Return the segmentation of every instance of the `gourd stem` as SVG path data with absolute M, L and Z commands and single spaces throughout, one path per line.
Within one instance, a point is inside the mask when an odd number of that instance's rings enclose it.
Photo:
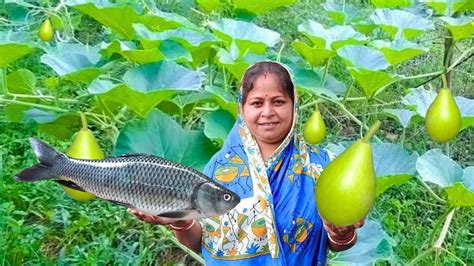
M 80 111 L 80 115 L 82 124 L 82 130 L 87 130 L 88 128 L 87 120 L 85 114 L 81 112 Z
M 363 142 L 368 143 L 372 137 L 376 132 L 379 128 L 381 124 L 381 123 L 378 119 L 370 128 L 366 134 L 363 138 Z

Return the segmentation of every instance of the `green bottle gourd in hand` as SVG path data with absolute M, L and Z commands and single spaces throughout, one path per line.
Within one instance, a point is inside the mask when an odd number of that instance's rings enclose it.
M 453 96 L 448 88 L 442 88 L 434 100 L 428 108 L 425 119 L 425 126 L 429 135 L 434 140 L 440 143 L 448 142 L 449 141 L 456 137 L 461 127 L 461 114 Z
M 354 224 L 364 218 L 368 213 L 374 204 L 376 192 L 376 177 L 373 162 L 372 149 L 369 143 L 370 139 L 380 126 L 380 121 L 376 121 L 364 137 L 363 139 L 359 139 L 328 164 L 319 177 L 316 184 L 315 193 L 317 207 L 321 217 L 330 223 L 337 226 L 348 226 Z
M 304 126 L 303 132 L 304 140 L 308 143 L 314 145 L 320 143 L 324 138 L 326 134 L 326 127 L 324 121 L 318 108 L 316 106 L 316 109 L 310 117 L 306 122 Z
M 92 131 L 88 129 L 86 120 L 85 115 L 81 113 L 82 128 L 80 130 L 76 135 L 73 141 L 66 154 L 72 158 L 79 159 L 89 159 L 93 160 L 104 159 L 105 157 L 96 140 L 94 136 Z M 68 196 L 76 200 L 81 201 L 87 201 L 95 198 L 96 196 L 90 193 L 76 190 L 68 187 L 63 186 L 64 190 Z

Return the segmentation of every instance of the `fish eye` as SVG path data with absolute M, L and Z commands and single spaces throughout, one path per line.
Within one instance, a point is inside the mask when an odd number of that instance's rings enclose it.
M 233 197 L 229 194 L 224 194 L 223 197 L 224 201 L 230 201 L 232 198 Z

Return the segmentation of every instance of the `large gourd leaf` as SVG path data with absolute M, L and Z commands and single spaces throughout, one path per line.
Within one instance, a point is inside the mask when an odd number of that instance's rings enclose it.
M 464 170 L 453 160 L 447 156 L 441 153 L 440 149 L 433 149 L 418 158 L 416 165 L 417 170 L 423 181 L 432 183 L 437 185 L 444 189 L 448 196 L 448 201 L 450 205 L 454 207 L 467 206 L 474 206 L 474 191 L 472 178 L 474 178 L 474 167 L 468 167 Z
M 336 26 L 326 29 L 319 23 L 312 20 L 308 20 L 298 26 L 298 31 L 302 33 L 306 36 L 313 42 L 315 47 L 322 48 L 329 50 L 336 50 L 341 47 L 345 45 L 352 44 L 362 44 L 366 42 L 367 38 L 362 34 L 357 32 L 350 26 Z
M 447 16 L 452 16 L 454 13 L 469 10 L 474 10 L 474 2 L 471 0 L 425 0 L 424 2 L 429 6 L 433 8 L 437 13 Z
M 336 24 L 343 25 L 352 22 L 358 21 L 362 18 L 360 13 L 351 5 L 347 3 L 343 4 L 336 3 L 331 1 L 327 1 L 326 3 L 322 4 L 322 6 L 327 12 L 329 16 L 333 19 Z
M 329 74 L 326 76 L 326 80 L 324 84 L 322 84 L 323 80 L 323 69 L 315 70 L 300 68 L 292 67 L 292 71 L 293 77 L 295 84 L 298 89 L 307 91 L 313 93 L 317 95 L 324 95 L 338 101 L 339 96 L 344 95 L 347 89 L 344 83 L 339 81 Z
M 104 56 L 109 57 L 115 54 L 119 54 L 128 60 L 140 64 L 144 64 L 156 62 L 161 60 L 165 57 L 157 47 L 149 49 L 138 49 L 133 42 L 115 40 L 115 41 L 107 44 L 105 43 L 100 44 L 102 48 L 101 52 Z
M 377 92 L 398 80 L 398 76 L 384 72 L 382 71 L 388 68 L 389 64 L 381 52 L 369 47 L 358 45 L 346 45 L 338 50 L 337 53 L 343 60 L 348 67 L 348 69 L 351 74 L 364 90 L 367 97 L 373 97 Z
M 60 114 L 35 108 L 31 108 L 26 110 L 23 112 L 22 121 L 33 121 L 38 124 L 38 129 L 43 132 L 47 134 L 63 140 L 71 138 L 72 135 L 79 130 L 81 126 L 80 117 L 77 113 L 64 113 Z
M 364 226 L 357 230 L 358 239 L 354 247 L 342 252 L 331 253 L 335 255 L 330 257 L 329 264 L 332 265 L 375 265 L 376 261 L 388 260 L 392 257 L 393 251 L 393 246 L 395 246 L 395 242 L 383 229 L 380 222 L 372 220 L 366 220 Z
M 9 74 L 6 79 L 7 79 L 7 86 L 9 93 L 28 94 L 30 93 L 35 89 L 36 85 L 36 77 L 33 72 L 27 69 L 19 69 Z
M 128 70 L 123 77 L 123 83 L 115 83 L 105 80 L 97 79 L 89 86 L 89 92 L 97 95 L 107 101 L 124 104 L 141 116 L 146 116 L 152 109 L 156 105 L 160 102 L 169 99 L 179 91 L 195 91 L 200 89 L 203 81 L 203 74 L 198 71 L 193 71 L 172 62 L 166 61 L 159 62 L 145 65 Z
M 116 144 L 114 152 L 115 155 L 130 153 L 144 153 L 162 157 L 175 162 L 183 164 L 201 171 L 205 165 L 217 149 L 210 140 L 206 137 L 202 131 L 191 131 L 185 130 L 175 121 L 170 117 L 159 111 L 155 110 L 148 115 L 145 119 L 140 121 L 127 123 L 121 131 Z
M 374 166 L 377 178 L 377 195 L 379 195 L 392 186 L 403 184 L 415 176 L 416 172 L 416 166 L 415 166 L 418 155 L 416 154 L 411 154 L 398 145 L 389 143 L 372 144 L 373 150 Z
M 208 113 L 201 118 L 204 123 L 204 132 L 207 137 L 216 140 L 221 146 L 235 123 L 235 119 L 233 115 L 227 111 L 221 109 Z
M 257 53 L 264 53 L 268 47 L 274 47 L 280 40 L 280 34 L 265 28 L 257 26 L 253 23 L 247 22 L 224 18 L 219 20 L 216 22 L 210 22 L 209 25 L 215 34 L 217 36 L 225 42 L 229 48 L 234 41 L 240 51 L 246 51 L 251 50 Z
M 304 57 L 307 62 L 313 67 L 320 65 L 328 59 L 334 56 L 337 52 L 323 48 L 318 48 L 309 46 L 309 45 L 302 41 L 297 40 L 292 43 L 292 44 L 295 49 L 300 55 Z
M 234 7 L 238 9 L 242 9 L 256 14 L 263 14 L 268 12 L 274 9 L 284 6 L 288 6 L 293 4 L 298 1 L 296 0 L 261 0 L 257 1 L 251 0 L 233 0 L 234 6 Z
M 456 18 L 448 17 L 443 17 L 439 19 L 443 20 L 446 24 L 446 27 L 451 33 L 455 41 L 459 41 L 466 38 L 470 37 L 474 35 L 474 18 L 472 17 L 465 16 L 461 16 Z
M 371 18 L 375 24 L 380 25 L 383 30 L 393 39 L 397 36 L 397 32 L 400 36 L 410 40 L 414 38 L 429 30 L 434 30 L 434 24 L 429 20 L 422 17 L 403 10 L 376 9 L 373 15 L 371 15 Z
M 46 53 L 42 55 L 40 61 L 50 67 L 60 76 L 71 81 L 89 83 L 104 71 L 96 65 L 101 59 L 98 46 L 91 46 L 79 44 L 58 43 L 58 46 L 45 48 Z
M 241 80 L 245 71 L 249 66 L 253 64 L 261 61 L 268 60 L 267 55 L 263 55 L 252 53 L 254 52 L 249 52 L 242 56 L 235 54 L 234 55 L 225 49 L 221 48 L 217 48 L 218 50 L 216 56 L 216 62 L 218 66 L 225 67 L 237 80 Z
M 404 62 L 410 59 L 425 53 L 429 51 L 429 49 L 421 46 L 420 44 L 413 43 L 401 38 L 397 38 L 395 41 L 389 42 L 378 40 L 374 41 L 374 46 L 382 52 L 389 63 L 393 66 Z
M 392 117 L 396 119 L 402 126 L 402 127 L 406 128 L 408 127 L 413 116 L 417 114 L 413 111 L 405 109 L 385 109 L 384 108 L 383 113 L 387 114 Z
M 12 32 L 8 32 L 0 31 L 0 68 L 6 67 L 10 63 L 23 57 L 33 52 L 35 49 L 33 46 L 26 43 L 27 37 L 28 37 L 26 33 Z
M 436 93 L 432 91 L 425 90 L 421 88 L 416 88 L 418 89 L 414 89 L 402 99 L 402 103 L 410 107 L 412 107 L 416 110 L 417 114 L 424 118 L 429 107 L 435 98 L 436 97 Z M 455 100 L 459 108 L 461 113 L 462 121 L 461 130 L 462 130 L 474 124 L 474 100 L 470 99 L 460 96 L 455 96 Z
M 413 0 L 370 0 L 371 4 L 375 6 L 377 8 L 388 8 L 405 7 L 409 7 L 413 5 Z

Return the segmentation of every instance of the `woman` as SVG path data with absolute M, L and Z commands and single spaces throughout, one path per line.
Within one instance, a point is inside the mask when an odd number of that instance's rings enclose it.
M 232 264 L 291 265 L 300 264 L 305 265 L 326 264 L 327 247 L 336 252 L 351 248 L 358 238 L 355 229 L 363 225 L 363 220 L 355 225 L 344 227 L 337 227 L 322 221 L 317 211 L 314 194 L 316 181 L 322 170 L 333 157 L 327 151 L 307 145 L 302 138 L 295 130 L 298 104 L 296 90 L 289 73 L 285 67 L 275 62 L 260 62 L 248 68 L 242 80 L 239 98 L 239 117 L 220 151 L 214 155 L 205 168 L 203 173 L 240 195 L 241 203 L 224 215 L 198 221 L 177 221 L 129 210 L 140 219 L 154 224 L 168 224 L 174 231 L 178 240 L 196 252 L 202 252 L 207 265 L 227 263 Z

